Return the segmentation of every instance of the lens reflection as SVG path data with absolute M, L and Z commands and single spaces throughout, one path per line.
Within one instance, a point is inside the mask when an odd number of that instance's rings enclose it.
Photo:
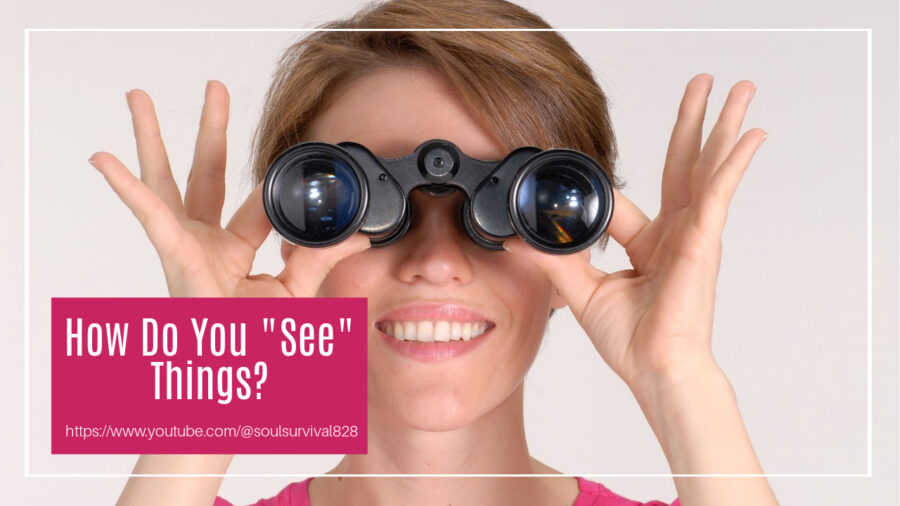
M 558 160 L 535 169 L 523 179 L 517 197 L 518 213 L 528 232 L 537 239 L 550 245 L 569 245 L 580 242 L 592 233 L 598 221 L 602 186 L 598 178 L 592 173 L 571 162 Z
M 285 172 L 280 179 L 274 200 L 280 204 L 281 214 L 301 238 L 312 241 L 325 241 L 337 237 L 350 223 L 356 214 L 360 204 L 360 186 L 352 170 L 341 160 L 330 157 L 324 158 L 308 158 Z

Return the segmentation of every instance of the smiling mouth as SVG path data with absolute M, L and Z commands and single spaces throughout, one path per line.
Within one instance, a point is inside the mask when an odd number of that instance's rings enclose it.
M 399 341 L 437 342 L 468 341 L 478 337 L 494 327 L 493 323 L 487 321 L 473 322 L 465 322 L 441 320 L 435 321 L 423 320 L 421 321 L 381 321 L 376 324 L 376 328 Z

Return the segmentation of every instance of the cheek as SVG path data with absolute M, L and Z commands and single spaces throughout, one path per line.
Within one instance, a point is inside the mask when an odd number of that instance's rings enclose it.
M 510 253 L 508 258 L 501 268 L 496 270 L 500 276 L 501 282 L 508 286 L 506 291 L 519 299 L 533 301 L 544 300 L 548 298 L 552 287 L 550 280 L 538 266 L 520 257 L 512 257 Z
M 511 329 L 514 337 L 509 342 L 515 349 L 509 351 L 510 356 L 516 356 L 515 365 L 509 364 L 517 369 L 516 375 L 523 366 L 526 370 L 533 360 L 544 334 L 551 307 L 552 284 L 542 270 L 531 262 L 521 261 L 508 264 L 504 274 L 507 285 L 503 290 L 506 306 L 512 310 L 514 323 Z
M 378 263 L 364 253 L 346 258 L 333 267 L 320 286 L 317 296 L 326 297 L 364 297 L 369 296 L 381 275 Z

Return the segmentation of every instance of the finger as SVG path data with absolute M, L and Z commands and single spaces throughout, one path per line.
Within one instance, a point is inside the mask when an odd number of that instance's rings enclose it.
M 183 229 L 171 210 L 152 189 L 138 179 L 113 155 L 105 152 L 97 152 L 88 160 L 104 176 L 111 187 L 139 220 L 161 257 L 167 258 L 170 253 L 176 250 L 183 238 Z
M 678 111 L 678 116 L 670 140 L 666 157 L 662 179 L 662 189 L 660 213 L 665 214 L 687 206 L 690 202 L 691 188 L 691 170 L 697 162 L 702 142 L 702 130 L 708 99 L 713 83 L 713 76 L 706 74 L 698 74 L 688 83 Z
M 752 158 L 767 136 L 766 132 L 761 129 L 754 129 L 745 133 L 718 170 L 713 175 L 700 201 L 697 216 L 698 224 L 702 230 L 708 230 L 720 236 L 724 227 L 727 216 L 728 208 L 739 183 Z
M 272 226 L 265 212 L 262 199 L 263 182 L 260 182 L 233 216 L 226 227 L 227 231 L 235 234 L 249 244 L 254 250 L 258 249 L 271 231 Z
M 734 146 L 749 104 L 755 92 L 755 85 L 750 81 L 741 81 L 730 90 L 729 95 L 717 121 L 710 134 L 698 158 L 697 163 L 693 170 L 691 187 L 693 195 L 699 195 L 717 167 L 719 167 Z
M 141 180 L 145 182 L 174 213 L 179 214 L 183 212 L 183 206 L 179 190 L 173 178 L 153 103 L 149 96 L 141 90 L 136 89 L 126 93 L 126 99 L 131 111 L 138 156 L 141 169 Z
M 614 206 L 613 213 L 607 231 L 617 242 L 627 249 L 629 244 L 650 221 L 648 217 L 631 201 L 614 188 Z
M 600 280 L 605 277 L 606 273 L 592 266 L 589 262 L 590 257 L 586 250 L 575 254 L 559 255 L 544 253 L 529 245 L 516 236 L 505 241 L 503 245 L 505 249 L 513 254 L 527 259 L 538 266 L 547 276 L 560 292 L 576 318 L 580 318 L 595 291 Z
M 185 210 L 189 217 L 217 227 L 220 223 L 225 194 L 226 138 L 226 130 L 229 117 L 229 98 L 227 90 L 221 82 L 208 80 L 195 148 L 194 157 L 185 192 Z
M 321 284 L 332 268 L 343 259 L 370 248 L 370 239 L 365 235 L 357 232 L 345 240 L 333 246 L 322 248 L 311 248 L 295 246 L 287 259 L 284 270 L 277 277 L 294 297 L 312 297 L 316 295 Z

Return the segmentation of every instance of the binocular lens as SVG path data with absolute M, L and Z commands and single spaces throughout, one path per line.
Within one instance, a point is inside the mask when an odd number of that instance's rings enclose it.
M 532 238 L 548 247 L 562 247 L 579 245 L 592 238 L 600 222 L 601 199 L 605 198 L 599 178 L 590 171 L 569 160 L 555 160 L 537 167 L 523 178 L 516 196 L 520 222 Z
M 357 215 L 360 205 L 361 188 L 354 171 L 341 160 L 327 155 L 314 156 L 305 159 L 293 161 L 290 167 L 279 175 L 278 181 L 272 190 L 272 201 L 276 203 L 276 211 L 295 239 L 317 243 L 324 243 L 339 238 Z

